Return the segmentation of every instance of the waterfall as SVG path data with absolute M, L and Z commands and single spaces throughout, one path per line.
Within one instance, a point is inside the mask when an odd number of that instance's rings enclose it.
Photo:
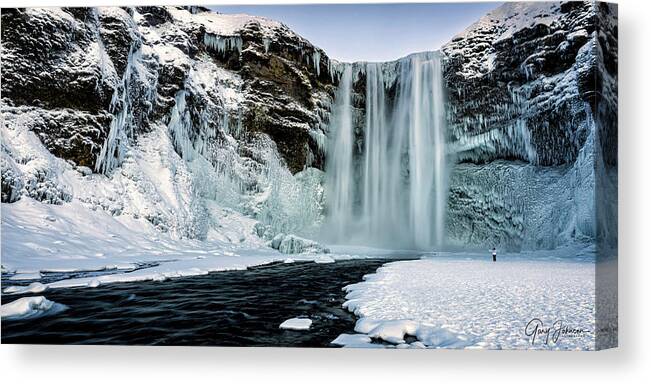
M 351 100 L 352 96 L 352 66 L 346 65 L 341 76 L 339 88 L 336 97 L 337 103 L 333 112 L 329 148 L 329 159 L 326 184 L 327 188 L 327 195 L 332 200 L 328 208 L 329 227 L 333 229 L 334 239 L 343 239 L 347 231 L 346 224 L 349 223 L 353 207 L 353 129 Z
M 350 102 L 355 96 L 352 91 L 352 66 L 348 65 L 342 75 L 335 105 L 327 167 L 328 183 L 328 217 L 325 234 L 329 241 L 389 247 L 402 247 L 418 249 L 438 249 L 444 245 L 445 211 L 447 200 L 447 174 L 444 97 L 439 53 L 420 53 L 389 63 L 355 63 L 355 69 L 366 75 L 364 119 L 356 119 Z M 360 138 L 355 136 L 355 131 L 364 131 Z M 362 142 L 360 150 L 354 144 L 358 141 Z M 354 125 L 356 121 L 363 121 L 358 128 Z

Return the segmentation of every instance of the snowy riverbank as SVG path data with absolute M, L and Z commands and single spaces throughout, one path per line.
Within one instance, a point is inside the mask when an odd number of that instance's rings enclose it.
M 148 226 L 143 220 L 127 216 L 111 216 L 102 211 L 90 211 L 75 201 L 64 205 L 43 204 L 28 198 L 24 198 L 19 201 L 2 205 L 2 253 L 3 293 L 39 293 L 51 288 L 74 287 L 92 287 L 108 283 L 159 280 L 182 276 L 203 275 L 211 272 L 244 269 L 249 267 L 277 262 L 310 261 L 321 263 L 345 259 L 390 256 L 392 252 L 366 249 L 353 249 L 348 253 L 341 249 L 332 254 L 309 253 L 286 255 L 265 245 L 265 241 L 253 234 L 256 221 L 232 211 L 222 210 L 222 222 L 226 224 L 221 230 L 222 238 L 235 233 L 242 238 L 229 241 L 215 239 L 206 241 L 175 239 Z M 43 283 L 45 275 L 50 275 L 50 281 Z
M 346 286 L 348 302 L 343 305 L 360 317 L 354 329 L 360 334 L 340 337 L 338 343 L 347 346 L 362 347 L 371 342 L 371 338 L 378 339 L 401 348 L 407 347 L 513 349 L 595 349 L 595 266 L 594 262 L 565 260 L 561 251 L 556 259 L 551 252 L 541 254 L 542 258 L 523 258 L 521 254 L 501 257 L 496 264 L 481 255 L 469 254 L 465 257 L 426 258 L 421 260 L 392 262 L 385 265 L 374 274 L 366 276 L 364 282 Z M 551 326 L 548 342 L 545 330 Z M 416 338 L 404 340 L 407 334 Z

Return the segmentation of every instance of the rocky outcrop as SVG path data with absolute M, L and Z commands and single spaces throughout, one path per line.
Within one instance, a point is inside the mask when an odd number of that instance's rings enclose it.
M 441 49 L 448 59 L 445 71 L 449 101 L 448 116 L 450 135 L 458 159 L 476 162 L 485 162 L 501 158 L 519 159 L 536 165 L 556 165 L 573 163 L 589 134 L 585 105 L 590 103 L 595 95 L 594 86 L 594 43 L 597 35 L 594 2 L 513 3 L 506 4 L 485 16 Z
M 40 136 L 47 148 L 60 157 L 107 173 L 121 161 L 120 147 L 136 141 L 139 133 L 148 131 L 152 122 L 167 122 L 177 101 L 177 93 L 183 90 L 193 128 L 188 134 L 193 146 L 201 135 L 198 128 L 208 114 L 228 114 L 220 120 L 243 126 L 242 137 L 262 133 L 271 137 L 290 169 L 295 173 L 307 166 L 323 167 L 323 149 L 314 137 L 323 135 L 328 119 L 329 99 L 333 91 L 334 69 L 325 53 L 279 23 L 260 18 L 219 15 L 199 7 L 140 7 L 134 8 L 6 9 L 2 11 L 3 60 L 2 79 L 3 110 L 5 114 L 29 114 L 36 118 L 30 128 Z M 208 101 L 185 87 L 198 63 L 212 64 L 241 79 L 242 103 L 226 113 L 218 94 Z M 112 161 L 100 157 L 117 157 L 116 162 L 110 166 L 98 166 Z M 113 140 L 126 141 L 106 148 L 101 148 Z M 211 111 L 206 104 L 214 104 L 217 108 Z M 218 130 L 225 128 L 217 125 L 211 129 Z
M 53 153 L 82 165 L 93 166 L 108 132 L 111 116 L 107 110 L 113 91 L 110 79 L 103 77 L 100 62 L 88 53 L 99 48 L 96 42 L 98 15 L 79 11 L 73 13 L 60 9 L 43 10 L 39 9 L 2 9 L 2 94 L 3 114 L 31 115 L 31 129 L 39 135 L 46 145 Z

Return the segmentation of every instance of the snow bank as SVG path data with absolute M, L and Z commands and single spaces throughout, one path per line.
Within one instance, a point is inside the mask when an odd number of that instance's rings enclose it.
M 284 34 L 295 36 L 295 34 L 284 25 L 277 21 L 262 17 L 243 14 L 226 14 L 211 12 L 205 12 L 193 14 L 187 10 L 174 7 L 165 7 L 178 24 L 200 24 L 207 30 L 205 31 L 214 35 L 229 36 L 237 35 L 249 24 L 257 24 L 265 37 L 273 37 L 280 32 Z
M 290 248 L 302 247 L 305 252 L 289 257 L 275 249 L 265 247 L 264 241 L 253 234 L 254 219 L 247 218 L 236 212 L 219 207 L 213 207 L 213 214 L 220 219 L 219 231 L 210 231 L 206 240 L 176 239 L 153 228 L 144 218 L 136 219 L 127 215 L 113 216 L 100 209 L 92 210 L 75 200 L 65 205 L 43 204 L 25 196 L 13 204 L 2 204 L 2 230 L 1 235 L 2 271 L 12 276 L 2 282 L 3 294 L 40 293 L 52 288 L 85 287 L 90 288 L 112 283 L 144 281 L 162 281 L 170 278 L 200 275 L 218 271 L 237 270 L 277 262 L 329 262 L 370 257 L 360 249 L 339 249 L 343 253 L 325 255 L 319 252 L 316 243 L 290 235 L 288 241 L 295 243 Z M 41 272 L 56 272 L 61 274 L 60 280 L 43 283 L 37 281 L 25 286 L 21 282 L 31 277 L 37 278 Z M 378 252 L 375 257 L 393 257 L 392 252 Z M 245 235 L 245 241 L 232 241 Z M 17 284 L 7 286 L 7 281 Z M 52 222 L 48 217 L 56 218 Z
M 297 330 L 307 330 L 311 327 L 312 321 L 311 319 L 301 318 L 293 318 L 285 321 L 279 326 L 280 329 Z
M 359 316 L 355 332 L 396 345 L 405 344 L 405 335 L 415 336 L 424 346 L 431 348 L 539 349 L 595 349 L 595 264 L 590 262 L 576 262 L 527 259 L 508 256 L 499 258 L 497 263 L 471 255 L 467 257 L 455 258 L 429 258 L 420 260 L 392 262 L 379 269 L 375 274 L 365 276 L 365 281 L 345 287 L 347 293 L 345 307 Z M 538 339 L 534 344 L 525 333 L 526 323 L 538 317 L 547 327 L 560 320 L 563 326 L 585 330 L 583 337 L 562 337 L 555 343 L 545 344 Z M 350 341 L 345 338 L 338 341 Z
M 67 309 L 67 306 L 48 300 L 43 296 L 35 296 L 31 297 L 24 297 L 7 304 L 3 304 L 0 308 L 0 317 L 4 320 L 10 320 L 29 319 L 58 313 Z

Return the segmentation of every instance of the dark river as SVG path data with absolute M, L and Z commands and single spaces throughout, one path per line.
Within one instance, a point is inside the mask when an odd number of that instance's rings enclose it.
M 329 343 L 342 333 L 352 333 L 356 318 L 341 307 L 345 298 L 344 286 L 361 281 L 364 274 L 372 273 L 389 260 L 383 259 L 361 260 L 339 261 L 332 264 L 319 264 L 307 262 L 261 266 L 242 271 L 217 272 L 207 275 L 173 279 L 162 282 L 119 283 L 96 288 L 54 289 L 40 294 L 50 300 L 69 306 L 66 311 L 50 316 L 25 320 L 2 320 L 2 343 L 59 344 L 168 345 L 250 346 L 334 347 Z M 314 322 L 308 331 L 283 330 L 278 328 L 282 322 L 293 317 L 308 317 Z M 29 295 L 3 295 L 3 302 L 8 302 Z

